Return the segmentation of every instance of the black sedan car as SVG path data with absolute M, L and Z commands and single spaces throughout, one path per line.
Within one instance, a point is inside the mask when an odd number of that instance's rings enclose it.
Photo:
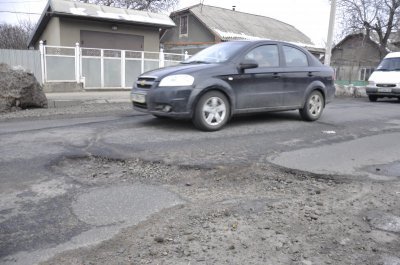
M 326 104 L 333 99 L 335 90 L 332 69 L 323 65 L 311 54 L 307 50 L 292 44 L 274 41 L 260 40 L 256 41 L 239 41 L 225 42 L 208 47 L 177 66 L 166 67 L 147 72 L 138 77 L 132 88 L 131 99 L 135 110 L 150 113 L 157 117 L 166 117 L 191 119 L 197 128 L 207 131 L 213 131 L 221 129 L 233 115 L 258 112 L 292 110 L 298 109 L 302 118 L 307 121 L 315 121 L 320 117 Z

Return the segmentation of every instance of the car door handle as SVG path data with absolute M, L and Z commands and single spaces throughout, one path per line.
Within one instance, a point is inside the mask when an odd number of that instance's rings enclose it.
M 312 77 L 313 75 L 313 73 L 312 72 L 308 72 L 308 77 Z
M 280 75 L 277 73 L 273 73 L 273 78 L 276 79 L 280 78 Z

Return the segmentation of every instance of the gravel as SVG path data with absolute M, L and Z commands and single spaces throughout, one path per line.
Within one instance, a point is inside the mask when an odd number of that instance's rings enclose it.
M 116 161 L 98 157 L 90 157 L 82 159 L 67 159 L 52 168 L 57 172 L 69 176 L 82 185 L 105 186 L 120 183 L 139 183 L 161 186 L 180 195 L 188 203 L 164 210 L 136 226 L 127 228 L 112 239 L 90 248 L 84 248 L 62 253 L 43 264 L 372 264 L 395 264 L 387 261 L 399 259 L 400 247 L 398 243 L 399 235 L 392 229 L 384 230 L 385 236 L 381 236 L 383 227 L 394 227 L 385 223 L 398 219 L 400 205 L 396 191 L 400 188 L 398 183 L 338 181 L 322 176 L 281 169 L 267 164 L 254 164 L 204 169 L 185 167 L 141 160 L 122 160 Z M 391 215 L 374 214 L 391 210 Z
M 78 105 L 56 108 L 39 108 L 35 109 L 15 110 L 12 112 L 4 113 L 0 113 L 0 121 L 3 121 L 19 119 L 40 119 L 49 118 L 47 119 L 56 118 L 67 118 L 75 116 L 79 116 L 80 117 L 85 116 L 98 115 L 102 113 L 113 114 L 122 114 L 124 113 L 129 114 L 133 113 L 132 105 L 129 103 L 114 103 L 92 104 L 87 104 L 83 103 Z
M 74 159 L 66 159 L 51 167 L 58 174 L 62 174 L 79 184 L 91 187 L 104 187 L 117 184 L 130 184 L 137 183 L 160 186 L 178 194 L 187 203 L 163 210 L 137 225 L 126 228 L 113 238 L 94 246 L 67 251 L 52 258 L 42 264 L 255 264 L 381 264 L 386 265 L 399 264 L 400 254 L 398 223 L 400 212 L 400 184 L 396 182 L 360 181 L 343 178 L 339 181 L 326 176 L 279 168 L 270 164 L 253 163 L 227 166 L 221 165 L 209 168 L 196 168 L 143 160 L 112 160 L 102 157 L 81 157 Z M 0 115 L 0 120 L 46 119 L 102 114 L 132 115 L 131 105 L 127 103 L 110 104 L 86 104 L 63 108 L 26 110 Z

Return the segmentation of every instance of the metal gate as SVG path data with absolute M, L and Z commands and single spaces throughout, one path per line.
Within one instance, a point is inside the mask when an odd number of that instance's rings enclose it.
M 183 54 L 164 53 L 162 49 L 158 52 L 135 51 L 91 48 L 81 48 L 77 42 L 76 47 L 46 46 L 41 43 L 40 47 L 42 62 L 43 82 L 72 82 L 83 83 L 85 88 L 130 88 L 135 80 L 141 73 L 164 66 L 168 66 L 177 64 L 188 57 L 187 53 Z

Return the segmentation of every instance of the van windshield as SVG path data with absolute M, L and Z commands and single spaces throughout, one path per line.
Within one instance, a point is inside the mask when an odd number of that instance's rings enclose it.
M 383 60 L 379 65 L 376 70 L 377 71 L 400 71 L 400 58 L 385 58 L 387 59 L 383 59 Z

